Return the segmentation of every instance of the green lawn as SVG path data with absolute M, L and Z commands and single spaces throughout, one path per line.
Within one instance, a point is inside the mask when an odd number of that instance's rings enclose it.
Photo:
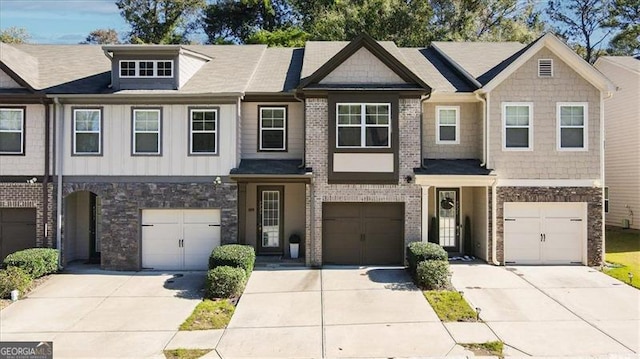
M 492 342 L 488 342 L 477 344 L 460 344 L 465 348 L 472 351 L 475 355 L 482 356 L 496 356 L 503 359 L 503 350 L 504 344 L 500 341 L 494 341 Z
M 477 314 L 469 305 L 459 292 L 453 291 L 444 291 L 431 290 L 422 292 L 438 316 L 440 320 L 444 322 L 475 321 L 477 320 Z
M 605 260 L 614 266 L 603 269 L 605 273 L 626 283 L 629 283 L 629 273 L 633 273 L 633 279 L 631 285 L 640 289 L 640 231 L 631 229 L 625 230 L 617 228 L 613 229 L 607 228 L 606 235 Z
M 180 327 L 180 330 L 188 331 L 192 330 L 225 329 L 231 318 L 235 309 L 234 305 L 227 300 L 222 299 L 217 301 L 208 300 L 204 300 L 195 308 L 193 312 Z
M 213 349 L 175 349 L 173 350 L 165 350 L 164 352 L 166 359 L 195 359 L 199 358 L 203 356 Z

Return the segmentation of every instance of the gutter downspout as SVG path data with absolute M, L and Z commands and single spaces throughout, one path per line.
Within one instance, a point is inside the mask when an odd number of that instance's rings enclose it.
M 601 229 L 602 237 L 601 260 L 600 265 L 604 262 L 605 255 L 606 239 L 605 231 L 606 227 L 605 221 L 604 200 L 605 202 L 604 191 L 606 186 L 605 167 L 605 134 L 604 101 L 613 97 L 613 93 L 607 90 L 606 96 L 601 90 L 600 95 L 600 174 L 602 190 L 601 207 L 602 208 L 601 215 L 602 228 Z M 587 266 L 588 264 L 588 257 L 587 259 Z
M 431 92 L 429 92 L 428 95 L 425 95 L 421 97 L 420 102 L 420 168 L 423 169 L 425 168 L 424 161 L 424 143 L 423 138 L 424 130 L 424 126 L 423 122 L 424 118 L 423 103 L 431 98 Z
M 57 242 L 56 245 L 59 252 L 59 257 L 58 268 L 60 269 L 63 267 L 62 262 L 63 257 L 62 254 L 62 200 L 62 183 L 63 185 L 62 176 L 62 149 L 56 158 L 57 190 L 57 196 L 56 211 L 57 209 L 56 238 Z M 64 134 L 64 108 L 59 101 L 58 97 L 54 97 L 54 102 L 55 106 L 54 111 L 54 122 L 57 126 L 58 132 L 58 146 L 62 146 Z
M 48 214 L 49 198 L 48 200 L 49 192 L 48 188 L 50 169 L 50 107 L 50 103 L 48 100 L 44 100 L 45 112 L 45 118 L 44 159 L 44 168 L 43 191 L 43 216 L 44 238 L 44 242 L 48 244 L 49 235 L 48 234 L 48 224 L 49 218 Z
M 298 168 L 305 168 L 306 166 L 306 132 L 307 134 L 306 127 L 306 105 L 304 99 L 302 99 L 298 97 L 298 93 L 294 91 L 293 93 L 294 95 L 294 99 L 302 103 L 303 107 L 303 154 L 302 162 Z
M 497 206 L 497 196 L 496 192 L 497 186 L 497 178 L 492 185 L 492 244 L 492 256 L 491 261 L 493 265 L 499 266 L 501 264 L 497 260 L 497 212 L 496 208 Z
M 482 112 L 482 126 L 483 130 L 482 145 L 482 162 L 480 166 L 486 168 L 487 164 L 487 144 L 488 134 L 486 130 L 487 128 L 487 102 L 485 98 L 483 98 L 479 92 L 474 92 L 476 99 L 482 102 L 483 107 Z

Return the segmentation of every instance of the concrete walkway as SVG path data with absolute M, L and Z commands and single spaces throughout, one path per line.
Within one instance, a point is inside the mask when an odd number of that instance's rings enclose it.
M 509 354 L 520 356 L 558 357 L 562 356 L 585 357 L 619 355 L 635 357 L 640 353 L 640 291 L 624 284 L 592 268 L 581 266 L 520 266 L 498 267 L 485 264 L 454 264 L 452 283 L 474 307 L 481 308 L 481 317 L 491 329 L 508 347 Z
M 0 312 L 0 341 L 53 341 L 54 358 L 164 358 L 162 350 L 176 335 L 178 327 L 191 313 L 201 299 L 201 291 L 204 279 L 204 272 L 166 273 L 150 272 L 109 272 L 96 270 L 91 272 L 55 275 L 24 299 L 12 304 Z
M 255 357 L 290 358 L 404 357 L 445 356 L 457 346 L 424 298 L 403 269 L 393 268 L 354 268 L 336 267 L 319 270 L 299 269 L 264 269 L 254 271 L 228 328 L 224 333 L 216 349 L 221 358 Z

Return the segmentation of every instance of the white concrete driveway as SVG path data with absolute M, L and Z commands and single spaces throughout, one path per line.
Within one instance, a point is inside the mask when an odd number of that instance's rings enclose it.
M 518 266 L 498 267 L 485 264 L 453 264 L 452 268 L 454 285 L 473 306 L 481 308 L 480 316 L 503 342 L 515 350 L 511 353 L 536 356 L 568 356 L 581 357 L 615 355 L 636 356 L 640 351 L 640 291 L 624 284 L 592 268 L 581 266 Z
M 59 274 L 54 276 L 24 299 L 12 304 L 0 312 L 0 341 L 53 341 L 54 358 L 164 358 L 162 351 L 176 333 L 180 324 L 187 318 L 201 299 L 200 289 L 204 280 L 204 272 L 178 273 L 165 274 L 156 272 L 114 272 L 94 271 L 93 273 L 75 274 Z
M 412 283 L 405 270 L 400 268 L 360 268 L 336 267 L 319 270 L 301 269 L 258 269 L 254 271 L 232 319 L 216 348 L 218 355 L 223 358 L 339 358 L 442 357 L 450 353 L 457 346 L 422 294 Z

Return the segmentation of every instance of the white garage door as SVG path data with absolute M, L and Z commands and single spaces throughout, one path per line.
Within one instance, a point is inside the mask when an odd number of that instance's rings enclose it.
M 214 209 L 187 209 L 183 210 L 167 209 L 147 209 L 142 211 L 142 268 L 181 270 L 206 270 L 208 266 L 208 259 L 211 252 L 214 248 L 220 245 L 220 210 Z
M 504 254 L 506 263 L 525 264 L 550 264 L 583 263 L 583 254 L 586 242 L 586 223 L 587 203 L 564 203 L 546 202 L 542 203 L 522 202 L 505 202 L 504 207 Z

